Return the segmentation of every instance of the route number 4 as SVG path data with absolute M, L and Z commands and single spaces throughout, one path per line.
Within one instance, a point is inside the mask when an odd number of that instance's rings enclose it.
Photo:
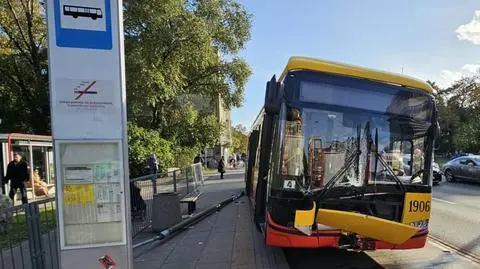
M 296 182 L 294 181 L 296 180 L 284 180 L 283 189 L 295 189 Z

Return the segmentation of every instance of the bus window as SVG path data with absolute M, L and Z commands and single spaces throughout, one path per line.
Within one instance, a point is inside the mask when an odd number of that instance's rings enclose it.
M 294 176 L 298 176 L 303 175 L 303 148 L 304 140 L 301 122 L 297 121 L 287 121 L 285 129 L 285 133 L 283 147 L 282 170 L 282 175 Z

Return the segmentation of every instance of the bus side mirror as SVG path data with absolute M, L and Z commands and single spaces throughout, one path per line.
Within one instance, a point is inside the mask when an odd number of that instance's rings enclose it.
M 277 82 L 275 76 L 273 76 L 271 80 L 267 83 L 266 87 L 265 100 L 264 109 L 265 107 L 265 112 L 274 114 L 278 114 L 280 110 L 280 100 L 281 96 L 280 91 L 280 83 Z

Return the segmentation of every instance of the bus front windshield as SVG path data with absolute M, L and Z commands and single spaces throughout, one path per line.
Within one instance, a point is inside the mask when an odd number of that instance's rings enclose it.
M 401 115 L 386 112 L 370 111 L 357 108 L 317 103 L 304 103 L 300 106 L 285 105 L 282 113 L 283 129 L 282 133 L 280 172 L 283 179 L 294 179 L 304 188 L 321 188 L 334 178 L 336 186 L 363 186 L 367 184 L 394 184 L 399 181 L 403 184 L 428 185 L 429 171 L 424 170 L 425 164 L 432 159 L 425 154 L 428 145 L 431 122 Z

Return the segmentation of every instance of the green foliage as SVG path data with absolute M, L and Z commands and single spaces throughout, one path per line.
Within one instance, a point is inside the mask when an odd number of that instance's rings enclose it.
M 476 115 L 472 115 L 466 122 L 463 122 L 455 133 L 453 140 L 454 144 L 456 148 L 465 150 L 467 152 L 472 152 L 476 153 L 480 148 L 480 116 Z
M 245 86 L 251 71 L 247 63 L 236 55 L 243 48 L 250 37 L 250 17 L 240 4 L 232 0 L 203 1 L 157 0 L 125 0 L 125 36 L 129 118 L 145 127 L 157 129 L 169 139 L 174 139 L 182 134 L 184 126 L 195 120 L 195 116 L 185 103 L 185 95 L 194 94 L 213 100 L 220 96 L 227 107 L 242 105 Z M 175 114 L 186 115 L 185 123 L 179 121 Z M 187 128 L 186 132 L 193 132 Z M 189 146 L 182 142 L 182 146 Z
M 50 112 L 48 94 L 47 54 L 46 43 L 46 27 L 44 19 L 45 9 L 42 1 L 20 0 L 1 0 L 0 5 L 0 74 L 0 101 L 2 105 L 0 111 L 2 122 L 0 128 L 4 131 L 9 131 L 41 133 L 50 133 Z
M 158 131 L 147 129 L 130 122 L 128 126 L 129 163 L 130 169 L 130 177 L 136 177 L 148 174 L 147 158 L 152 154 L 156 155 L 159 165 L 159 172 L 165 172 L 167 168 L 174 167 L 184 167 L 193 163 L 193 160 L 197 153 L 199 148 L 195 146 L 189 147 L 177 145 L 171 141 L 162 138 Z
M 429 82 L 437 92 L 435 96 L 438 113 L 438 120 L 442 130 L 441 142 L 439 152 L 453 152 L 456 150 L 462 150 L 470 152 L 477 152 L 480 148 L 480 116 L 480 74 L 475 74 L 469 77 L 465 77 L 455 82 L 448 89 L 442 89 L 433 82 Z
M 129 129 L 129 141 L 131 176 L 145 175 L 147 155 L 156 153 L 162 170 L 170 166 L 190 164 L 197 150 L 218 144 L 221 128 L 217 116 L 218 99 L 228 108 L 242 105 L 245 86 L 252 72 L 246 61 L 238 55 L 250 38 L 251 16 L 236 0 L 124 0 L 125 59 L 126 64 Z M 50 133 L 50 110 L 48 96 L 48 72 L 45 9 L 44 1 L 20 0 L 0 0 L 0 101 L 0 114 L 3 122 L 0 126 L 4 132 L 19 132 Z M 187 98 L 195 95 L 200 101 L 201 107 L 192 100 Z
M 128 128 L 129 161 L 130 169 L 130 177 L 136 177 L 148 174 L 148 169 L 146 160 L 150 154 L 156 154 L 159 165 L 159 171 L 164 171 L 174 163 L 174 155 L 172 147 L 173 147 L 172 143 L 160 137 L 160 134 L 156 131 L 147 129 L 140 127 L 133 123 L 129 123 Z
M 179 147 L 175 147 L 174 149 L 174 153 L 176 157 L 175 160 L 175 164 L 174 162 L 175 167 L 180 168 L 188 166 L 192 164 L 193 164 L 194 157 L 195 157 L 198 151 L 196 148 Z
M 203 148 L 210 145 L 213 145 L 218 142 L 220 130 L 220 126 L 216 117 L 216 116 L 210 113 L 203 113 L 198 111 L 190 103 L 178 103 L 177 107 L 172 108 L 173 113 L 168 117 L 169 124 L 169 128 L 164 128 L 161 133 L 163 137 L 168 138 L 180 147 L 199 148 Z
M 247 152 L 248 142 L 248 138 L 245 127 L 241 125 L 236 125 L 238 126 L 232 127 L 232 142 L 233 146 L 231 147 L 232 151 L 238 151 L 242 153 L 246 153 Z

